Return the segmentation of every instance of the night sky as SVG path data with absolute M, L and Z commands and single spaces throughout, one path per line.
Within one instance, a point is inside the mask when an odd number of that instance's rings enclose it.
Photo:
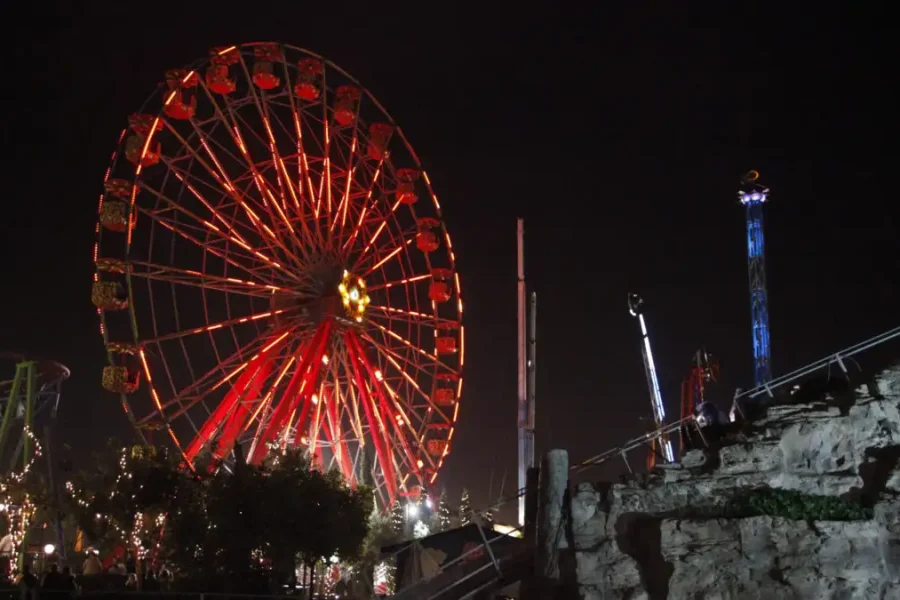
M 90 295 L 96 205 L 104 170 L 126 118 L 156 88 L 165 70 L 205 56 L 210 46 L 261 40 L 289 42 L 329 57 L 369 87 L 400 123 L 430 174 L 454 242 L 466 305 L 466 386 L 453 451 L 438 481 L 455 497 L 466 484 L 476 505 L 487 500 L 492 475 L 494 496 L 505 473 L 507 492 L 516 486 L 516 383 L 515 218 L 526 218 L 526 277 L 538 296 L 538 450 L 566 447 L 572 460 L 585 458 L 643 432 L 650 410 L 636 323 L 627 313 L 627 292 L 643 294 L 664 397 L 672 414 L 678 411 L 678 388 L 700 343 L 720 356 L 726 386 L 748 386 L 752 381 L 744 213 L 736 198 L 740 175 L 755 167 L 772 190 L 765 223 L 774 373 L 782 373 L 900 324 L 900 212 L 893 174 L 897 164 L 896 73 L 887 15 L 863 5 L 820 3 L 797 15 L 747 8 L 679 8 L 582 12 L 569 8 L 489 10 L 482 4 L 426 3 L 401 7 L 392 3 L 248 3 L 235 13 L 224 2 L 190 9 L 170 3 L 117 3 L 87 2 L 52 12 L 17 18 L 8 45 L 4 126 L 5 170 L 0 349 L 35 353 L 71 367 L 60 413 L 62 437 L 82 454 L 131 433 L 116 398 L 99 387 L 104 352 Z M 625 466 L 615 463 L 594 474 L 612 478 Z

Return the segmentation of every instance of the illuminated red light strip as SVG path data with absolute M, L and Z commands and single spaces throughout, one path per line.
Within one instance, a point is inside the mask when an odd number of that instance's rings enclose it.
M 390 288 L 397 285 L 404 285 L 431 278 L 432 274 L 423 274 L 396 281 L 392 281 L 377 285 L 370 286 L 368 289 L 371 291 Z M 430 318 L 430 315 L 426 315 Z
M 406 246 L 410 244 L 413 240 L 412 239 L 400 245 L 380 260 L 363 275 L 364 277 L 371 274 L 393 257 L 398 255 L 404 248 Z
M 351 235 L 343 245 L 342 250 L 346 251 L 356 238 L 360 232 L 369 207 L 369 203 L 374 192 L 375 186 L 379 178 L 382 171 L 384 158 L 379 163 L 375 171 L 373 178 L 366 196 L 363 202 L 359 218 L 355 227 Z
M 189 330 L 182 331 L 154 338 L 149 338 L 143 341 L 146 343 L 157 343 L 169 340 L 207 332 L 235 325 L 242 324 L 274 316 L 285 312 L 284 308 L 279 310 L 264 312 L 244 317 L 232 319 Z
M 389 214 L 385 215 L 380 225 L 374 234 L 369 242 L 365 247 L 363 251 L 360 256 L 360 260 L 364 256 L 373 245 L 386 225 L 389 217 L 395 212 L 400 203 L 399 199 L 393 206 Z
M 402 343 L 406 346 L 416 351 L 423 356 L 438 363 L 443 364 L 435 355 L 433 355 L 413 344 L 395 332 L 386 328 L 383 326 L 373 321 L 369 321 L 370 324 L 374 325 L 391 337 Z

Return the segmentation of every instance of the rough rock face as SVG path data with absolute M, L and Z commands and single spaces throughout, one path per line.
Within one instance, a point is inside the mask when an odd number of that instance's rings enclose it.
M 822 401 L 809 404 L 770 407 L 765 417 L 755 420 L 741 441 L 715 451 L 688 451 L 680 464 L 660 468 L 645 481 L 611 485 L 581 484 L 572 495 L 569 552 L 574 554 L 574 573 L 582 599 L 683 599 L 900 599 L 900 366 L 879 374 L 875 385 L 856 389 L 854 403 L 843 411 Z M 848 521 L 800 521 L 768 516 L 722 517 L 735 493 L 762 487 L 791 490 L 813 495 L 839 497 L 872 507 L 872 519 Z

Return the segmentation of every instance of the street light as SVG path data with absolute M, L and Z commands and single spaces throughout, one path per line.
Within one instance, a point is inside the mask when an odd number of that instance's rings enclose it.
M 56 549 L 54 544 L 48 543 L 43 548 L 45 555 L 50 555 L 54 554 L 55 550 Z

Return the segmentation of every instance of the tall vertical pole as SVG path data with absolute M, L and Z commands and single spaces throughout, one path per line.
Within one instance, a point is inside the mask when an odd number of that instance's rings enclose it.
M 528 386 L 528 376 L 526 322 L 527 318 L 526 292 L 524 261 L 524 220 L 520 218 L 517 221 L 517 293 L 518 320 L 517 333 L 518 382 L 517 404 L 518 408 L 518 487 L 520 491 L 526 487 L 527 481 L 527 469 L 534 464 L 533 444 L 533 426 L 532 422 L 533 410 L 529 407 Z M 520 525 L 524 525 L 525 517 L 525 498 L 523 494 L 518 500 L 518 519 Z
M 528 442 L 526 450 L 526 470 L 535 466 L 535 445 L 534 441 L 536 398 L 536 320 L 537 298 L 536 292 L 531 292 L 528 318 L 528 326 L 527 387 L 528 408 L 527 435 Z
M 759 172 L 751 171 L 744 176 L 739 194 L 740 201 L 746 208 L 749 284 L 751 316 L 751 328 L 754 358 L 754 378 L 756 386 L 764 385 L 771 380 L 771 363 L 766 275 L 765 268 L 765 250 L 763 228 L 763 206 L 768 198 L 768 189 L 758 183 Z

